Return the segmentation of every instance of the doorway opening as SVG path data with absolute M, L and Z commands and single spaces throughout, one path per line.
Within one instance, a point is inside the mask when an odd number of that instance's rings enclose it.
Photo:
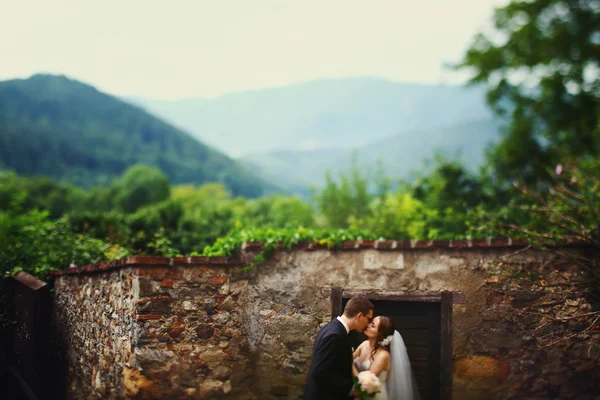
M 395 329 L 401 334 L 407 348 L 412 370 L 416 380 L 421 400 L 451 400 L 452 370 L 452 346 L 451 325 L 452 303 L 459 302 L 464 302 L 464 297 L 457 293 L 448 292 L 434 293 L 394 293 L 383 291 L 378 292 L 370 291 L 352 291 L 334 287 L 331 294 L 332 308 L 332 318 L 339 316 L 348 301 L 352 296 L 360 294 L 368 298 L 375 307 L 375 316 L 382 315 L 390 317 L 394 323 Z M 351 332 L 350 339 L 351 344 L 354 349 L 363 341 L 367 339 L 363 333 Z

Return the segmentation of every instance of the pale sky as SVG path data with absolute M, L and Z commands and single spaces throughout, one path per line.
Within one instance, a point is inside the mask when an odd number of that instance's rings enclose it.
M 188 97 L 211 97 L 232 91 L 279 86 L 320 78 L 359 76 L 374 76 L 398 81 L 427 83 L 458 82 L 462 78 L 442 68 L 445 63 L 458 61 L 476 32 L 490 27 L 493 7 L 505 4 L 506 0 L 237 0 L 144 1 L 124 0 L 0 0 L 0 80 L 25 77 L 41 72 L 64 74 L 116 95 L 135 95 L 159 99 L 176 99 Z

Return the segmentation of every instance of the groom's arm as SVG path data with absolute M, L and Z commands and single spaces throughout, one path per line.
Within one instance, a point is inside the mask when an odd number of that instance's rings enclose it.
M 312 359 L 313 367 L 313 376 L 320 387 L 337 388 L 336 392 L 350 392 L 352 385 L 352 380 L 351 375 L 344 373 L 344 368 L 351 369 L 350 365 L 346 366 L 341 365 L 343 362 L 343 356 L 344 352 L 349 352 L 347 345 L 347 341 L 345 337 L 338 335 L 330 335 L 321 339 L 322 341 L 319 351 L 316 352 L 314 361 Z

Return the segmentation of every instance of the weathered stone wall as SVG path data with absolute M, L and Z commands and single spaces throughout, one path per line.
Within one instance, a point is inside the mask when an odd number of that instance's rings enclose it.
M 188 259 L 179 259 L 182 265 L 170 265 L 170 259 L 146 257 L 131 257 L 118 269 L 88 274 L 59 274 L 55 280 L 58 324 L 61 328 L 59 334 L 68 349 L 69 373 L 68 398 L 117 398 L 130 397 L 153 398 L 196 398 L 230 394 L 234 398 L 243 398 L 250 384 L 247 372 L 249 358 L 240 324 L 237 300 L 240 290 L 234 284 L 230 285 L 227 272 L 233 267 L 188 265 Z
M 136 302 L 135 334 L 133 340 L 134 354 L 125 384 L 127 396 L 141 394 L 159 398 L 200 397 L 226 395 L 239 398 L 244 393 L 248 392 L 250 383 L 248 375 L 249 355 L 240 320 L 238 301 L 240 288 L 230 281 L 228 271 L 231 267 L 210 267 L 199 265 L 139 267 L 134 270 L 137 277 L 134 286 Z
M 131 345 L 135 322 L 133 318 L 134 302 L 132 287 L 134 277 L 130 269 L 121 269 L 100 274 L 86 275 L 69 275 L 67 279 L 55 279 L 55 308 L 60 340 L 65 344 L 68 367 L 67 391 L 69 398 L 79 398 L 118 397 L 123 391 L 123 382 L 124 366 L 129 363 L 132 353 Z
M 207 398 L 218 397 L 259 399 L 298 398 L 302 395 L 314 339 L 319 328 L 329 320 L 331 312 L 329 289 L 333 287 L 355 290 L 384 290 L 398 292 L 421 292 L 456 291 L 465 295 L 466 303 L 453 305 L 453 393 L 455 399 L 528 398 L 593 398 L 599 381 L 599 333 L 593 325 L 583 334 L 579 314 L 592 312 L 587 292 L 570 284 L 587 280 L 566 262 L 546 253 L 505 247 L 478 247 L 458 249 L 447 246 L 380 250 L 356 248 L 352 250 L 302 249 L 279 252 L 256 272 L 242 274 L 239 263 L 221 264 L 224 259 L 190 258 L 169 259 L 138 258 L 120 263 L 128 265 L 109 272 L 99 268 L 74 271 L 83 275 L 58 275 L 57 280 L 57 301 L 61 306 L 60 319 L 71 319 L 65 330 L 74 337 L 70 350 L 76 373 L 70 385 L 85 394 L 153 398 Z M 97 338 L 99 329 L 112 339 L 111 347 L 88 350 L 83 344 L 88 337 Z M 573 338 L 542 348 L 555 340 L 545 335 L 572 329 Z M 539 311 L 549 308 L 559 317 L 569 319 L 544 324 Z M 113 355 L 112 363 L 105 372 L 103 361 L 91 354 Z M 114 343 L 126 330 L 131 339 L 126 345 Z M 515 270 L 532 277 L 529 281 L 515 279 Z M 99 321 L 100 328 L 93 330 L 87 321 Z
M 598 399 L 600 395 L 600 327 L 597 323 L 600 312 L 593 311 L 592 302 L 599 302 L 598 293 L 590 292 L 590 285 L 595 285 L 592 277 L 570 262 L 563 259 L 542 259 L 528 255 L 519 255 L 494 261 L 488 268 L 494 272 L 486 279 L 482 289 L 486 298 L 485 303 L 480 312 L 480 321 L 466 332 L 455 349 L 454 383 L 456 398 L 486 398 L 491 392 L 496 398 L 509 399 Z

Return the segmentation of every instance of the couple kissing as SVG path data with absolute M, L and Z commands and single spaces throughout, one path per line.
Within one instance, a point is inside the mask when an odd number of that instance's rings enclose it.
M 315 340 L 304 400 L 346 400 L 358 396 L 354 389 L 354 377 L 364 371 L 371 371 L 381 382 L 379 392 L 375 395 L 374 400 L 417 400 L 417 392 L 412 375 L 405 346 L 401 335 L 395 330 L 393 321 L 387 316 L 374 316 L 374 305 L 364 296 L 354 296 L 349 300 L 344 309 L 343 315 L 337 317 L 320 329 Z M 364 333 L 367 338 L 353 353 L 348 337 L 351 330 Z

